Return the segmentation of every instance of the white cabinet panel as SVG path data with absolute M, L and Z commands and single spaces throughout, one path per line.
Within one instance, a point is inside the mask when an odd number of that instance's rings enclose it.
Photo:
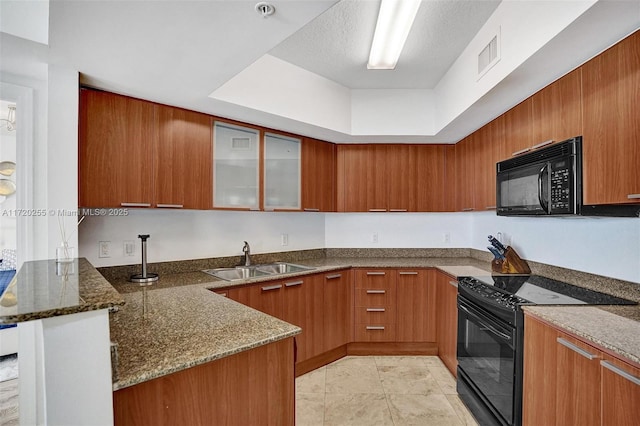
M 265 138 L 264 175 L 264 210 L 279 209 L 300 209 L 300 184 L 301 180 L 300 159 L 301 140 L 274 134 L 266 133 Z

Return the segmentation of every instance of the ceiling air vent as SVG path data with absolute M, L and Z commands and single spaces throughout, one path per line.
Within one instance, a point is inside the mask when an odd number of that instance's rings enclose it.
M 478 78 L 480 78 L 494 65 L 498 62 L 500 58 L 499 43 L 499 37 L 500 33 L 498 31 L 491 40 L 481 51 L 478 55 Z

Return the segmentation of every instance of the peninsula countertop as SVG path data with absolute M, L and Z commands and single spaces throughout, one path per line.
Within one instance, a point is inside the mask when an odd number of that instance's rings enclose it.
M 54 260 L 46 260 L 25 262 L 3 293 L 0 302 L 0 324 L 11 324 L 101 309 L 111 309 L 124 304 L 124 299 L 102 275 L 83 257 L 66 263 L 58 263 Z

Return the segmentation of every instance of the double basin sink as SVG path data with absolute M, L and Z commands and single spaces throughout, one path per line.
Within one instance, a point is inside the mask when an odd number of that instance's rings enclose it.
M 239 266 L 231 268 L 219 268 L 203 270 L 202 272 L 206 273 L 220 279 L 228 281 L 242 280 L 259 277 L 274 276 L 311 270 L 315 268 L 282 262 L 276 262 L 277 263 L 247 266 Z

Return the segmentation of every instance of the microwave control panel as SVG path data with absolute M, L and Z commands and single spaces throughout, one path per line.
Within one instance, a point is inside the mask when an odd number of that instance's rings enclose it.
M 571 181 L 570 174 L 570 170 L 567 164 L 567 160 L 564 160 L 553 164 L 550 178 L 551 178 L 550 196 L 551 200 L 551 205 L 550 207 L 552 211 L 562 211 L 564 212 L 573 210 L 570 204 Z

